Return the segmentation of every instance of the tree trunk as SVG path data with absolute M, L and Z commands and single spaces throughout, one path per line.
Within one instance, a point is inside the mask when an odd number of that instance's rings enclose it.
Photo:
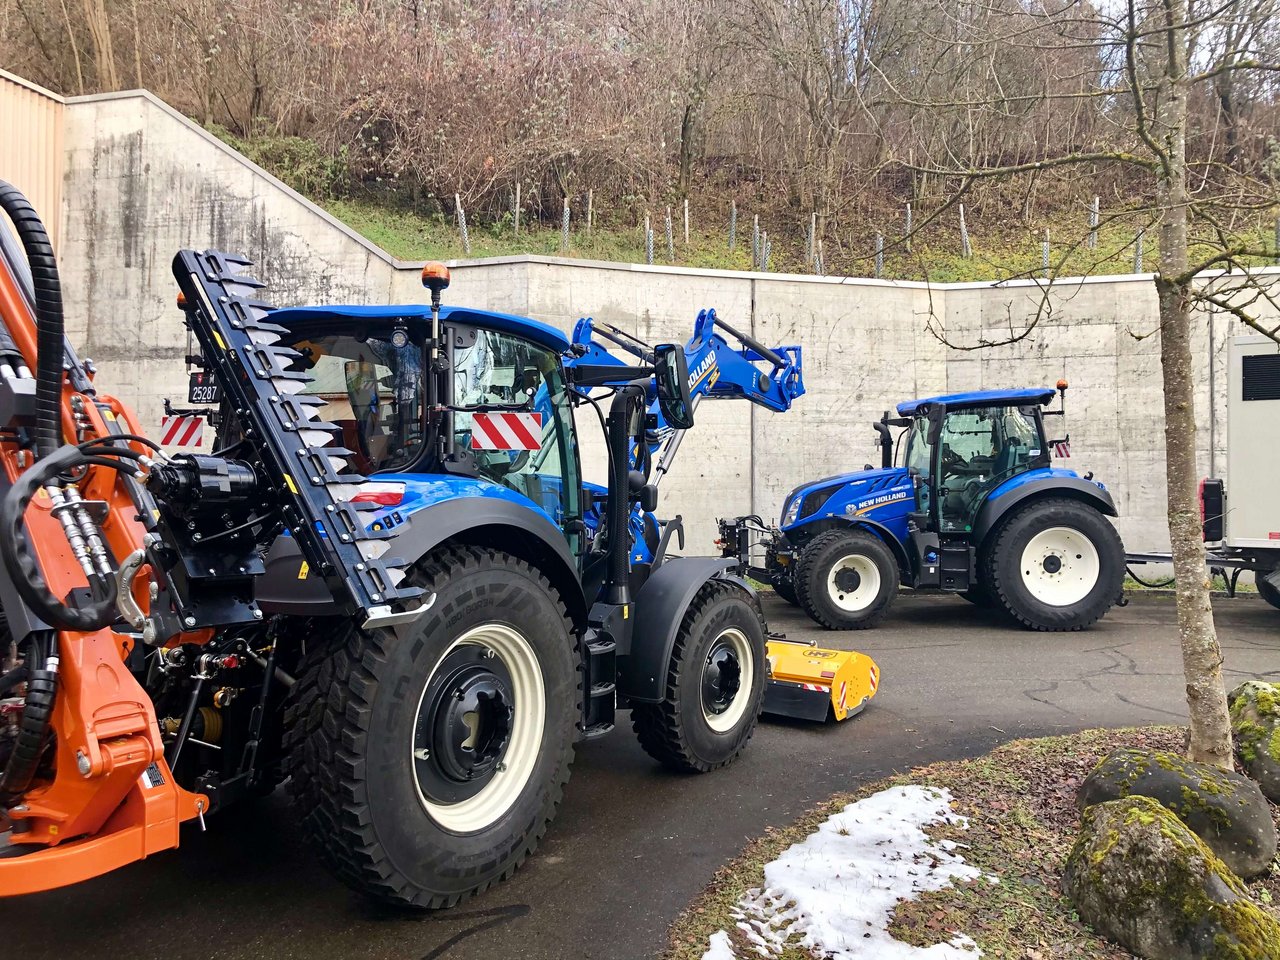
M 1191 335 L 1192 281 L 1185 279 L 1189 267 L 1186 141 L 1188 83 L 1186 69 L 1186 0 L 1169 4 L 1170 54 L 1158 97 L 1154 129 L 1166 157 L 1157 175 L 1157 204 L 1160 217 L 1159 273 L 1156 280 L 1161 324 L 1161 360 L 1164 394 L 1168 523 L 1174 564 L 1177 615 L 1190 722 L 1189 754 L 1191 759 L 1233 769 L 1231 728 L 1221 670 L 1223 657 L 1215 629 L 1197 499 L 1196 426 Z
M 118 90 L 120 86 L 113 49 L 109 18 L 105 0 L 83 0 L 83 8 L 93 46 L 98 85 L 101 92 Z

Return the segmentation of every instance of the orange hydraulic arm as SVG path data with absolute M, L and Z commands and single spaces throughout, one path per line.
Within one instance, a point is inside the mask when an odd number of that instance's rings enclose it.
M 0 806 L 0 841 L 30 852 L 0 857 L 0 895 L 31 893 L 90 878 L 178 843 L 178 823 L 196 817 L 207 804 L 206 799 L 177 787 L 170 773 L 151 701 L 127 666 L 138 637 L 105 627 L 91 631 L 42 630 L 56 654 L 56 692 L 52 708 L 52 758 L 45 757 L 27 789 L 6 812 Z M 63 496 L 78 496 L 103 513 L 99 526 L 111 558 L 124 558 L 143 548 L 144 534 L 130 472 L 92 464 L 63 489 Z M 25 543 L 52 595 L 61 598 L 86 589 L 86 580 L 53 500 L 43 488 L 33 498 L 25 516 Z M 141 433 L 133 414 L 117 401 L 82 388 L 87 375 L 83 373 L 79 386 L 65 375 L 61 387 L 61 440 L 71 444 Z M 37 368 L 37 326 L 32 307 L 11 264 L 0 257 L 0 318 L 27 369 Z M 28 430 L 20 429 L 0 432 L 0 460 L 6 487 L 12 487 L 37 461 Z M 141 588 L 133 598 L 146 610 L 150 596 Z M 16 633 L 20 619 L 9 609 L 11 629 Z M 181 642 L 199 642 L 201 635 L 188 635 Z M 138 453 L 140 444 L 128 443 Z

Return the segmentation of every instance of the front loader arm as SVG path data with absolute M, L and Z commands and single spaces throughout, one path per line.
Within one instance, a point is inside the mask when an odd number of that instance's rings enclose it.
M 719 318 L 714 309 L 703 309 L 696 318 L 693 333 L 684 346 L 692 402 L 695 407 L 704 399 L 744 399 L 775 412 L 784 412 L 805 392 L 801 348 L 797 345 L 770 348 Z M 577 322 L 573 335 L 574 355 L 565 361 L 570 369 L 578 364 L 625 367 L 626 361 L 607 351 L 601 339 L 647 363 L 652 359 L 652 346 L 611 325 L 585 317 Z M 652 385 L 647 405 L 651 425 L 646 434 L 649 461 L 656 464 L 658 479 L 668 472 L 684 432 L 673 430 L 664 420 Z M 727 337 L 739 344 L 733 346 Z

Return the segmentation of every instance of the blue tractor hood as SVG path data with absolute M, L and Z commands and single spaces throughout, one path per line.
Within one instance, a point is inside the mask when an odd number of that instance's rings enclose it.
M 835 517 L 847 519 L 858 518 L 905 528 L 906 514 L 912 509 L 914 485 L 905 467 L 877 468 L 831 476 L 802 485 L 791 492 L 784 503 L 780 527 L 785 530 Z
M 830 487 L 854 484 L 870 484 L 874 481 L 895 482 L 906 477 L 906 467 L 892 467 L 890 468 L 877 468 L 835 475 L 806 483 L 794 488 L 786 498 L 785 503 L 789 503 L 795 496 L 801 496 Z

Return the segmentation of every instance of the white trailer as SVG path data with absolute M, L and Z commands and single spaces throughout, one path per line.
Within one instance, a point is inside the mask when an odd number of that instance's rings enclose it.
M 1276 496 L 1280 477 L 1280 345 L 1266 336 L 1255 335 L 1234 337 L 1229 345 L 1227 427 L 1227 467 L 1225 477 L 1204 479 L 1201 485 L 1201 508 L 1209 568 L 1223 576 L 1232 595 L 1242 572 L 1252 571 L 1261 597 L 1280 610 L 1280 497 Z M 1129 564 L 1171 563 L 1169 554 L 1129 554 Z

